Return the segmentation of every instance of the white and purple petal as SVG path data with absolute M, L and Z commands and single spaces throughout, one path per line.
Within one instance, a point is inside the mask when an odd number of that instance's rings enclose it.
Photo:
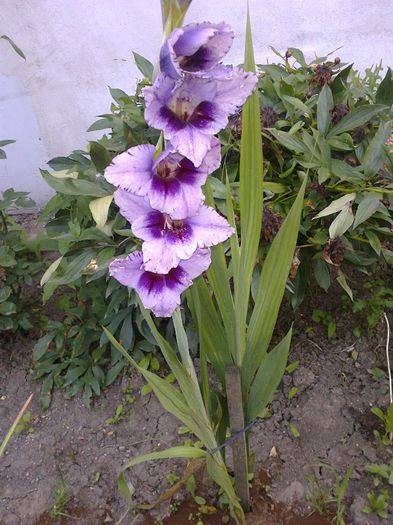
M 170 141 L 179 153 L 186 157 L 198 168 L 211 146 L 211 136 L 217 133 L 227 125 L 229 116 L 237 111 L 254 89 L 257 83 L 257 78 L 255 74 L 236 68 L 231 71 L 231 75 L 225 75 L 219 78 L 203 78 L 187 76 L 183 81 L 171 81 L 167 76 L 165 82 L 160 74 L 153 86 L 145 89 L 146 97 L 146 104 L 145 117 L 150 126 L 163 130 L 165 138 Z M 171 84 L 171 89 L 164 89 L 161 94 L 161 86 L 165 86 Z
M 198 276 L 209 267 L 211 261 L 209 250 L 200 250 L 184 265 L 179 265 L 166 274 L 159 274 L 146 271 L 143 265 L 142 256 L 142 252 L 134 252 L 124 259 L 116 259 L 109 265 L 109 273 L 123 285 L 134 288 L 137 292 L 145 308 L 150 309 L 157 317 L 170 317 L 175 309 L 180 303 L 180 294 L 192 284 L 192 280 Z
M 223 22 L 216 24 L 208 22 L 194 24 L 188 24 L 182 28 L 178 28 L 173 31 L 165 42 L 161 49 L 160 58 L 160 67 L 162 72 L 175 79 L 180 78 L 183 72 L 202 75 L 207 74 L 211 74 L 214 69 L 226 54 L 232 45 L 234 34 L 229 25 Z
M 116 186 L 127 190 L 139 195 L 143 192 L 146 185 L 150 181 L 152 168 L 154 161 L 155 147 L 150 144 L 144 144 L 129 149 L 125 152 L 118 155 L 113 159 L 111 164 L 105 170 L 104 175 L 107 181 Z

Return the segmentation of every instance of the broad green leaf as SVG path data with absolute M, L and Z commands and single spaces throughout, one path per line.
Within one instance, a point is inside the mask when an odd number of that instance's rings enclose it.
M 317 124 L 318 130 L 321 134 L 321 135 L 325 136 L 329 128 L 331 120 L 331 111 L 334 105 L 332 93 L 330 87 L 325 83 L 318 98 L 317 107 Z
M 247 342 L 247 349 L 243 365 L 242 373 L 243 387 L 248 391 L 254 376 L 268 350 L 286 285 L 295 250 L 303 204 L 304 194 L 307 181 L 307 177 L 305 177 L 294 203 L 278 233 L 274 239 L 263 265 L 254 308 L 250 319 Z
M 91 141 L 89 144 L 89 151 L 91 159 L 95 166 L 98 172 L 103 173 L 105 169 L 112 161 L 112 157 L 108 150 L 101 144 L 95 141 Z
M 342 236 L 351 226 L 353 224 L 354 218 L 351 205 L 346 205 L 340 212 L 330 225 L 329 230 L 329 234 L 331 239 Z
M 40 286 L 43 286 L 52 276 L 53 275 L 60 264 L 63 258 L 63 256 L 61 256 L 53 262 L 51 264 L 47 269 L 43 275 L 40 282 Z
M 346 90 L 347 88 L 347 80 L 353 64 L 350 64 L 338 73 L 335 77 L 332 83 L 331 88 L 334 95 L 336 95 Z
M 311 111 L 309 107 L 305 104 L 298 98 L 287 95 L 283 95 L 282 98 L 284 100 L 296 109 L 300 111 L 305 115 L 310 114 Z
M 374 117 L 383 111 L 389 108 L 385 105 L 379 104 L 371 105 L 364 105 L 356 108 L 348 114 L 342 118 L 342 120 L 335 126 L 331 130 L 328 135 L 328 138 L 345 132 L 350 131 L 370 121 Z
M 75 196 L 76 195 L 82 195 L 94 197 L 100 197 L 110 195 L 113 193 L 113 189 L 104 181 L 99 180 L 95 183 L 86 180 L 67 178 L 58 179 L 45 170 L 41 170 L 41 173 L 45 181 L 58 193 Z
M 290 150 L 296 153 L 305 153 L 306 149 L 304 144 L 301 140 L 294 136 L 286 132 L 272 128 L 269 130 L 272 135 L 285 147 Z
M 12 290 L 10 286 L 2 286 L 4 287 L 0 288 L 0 303 L 6 301 L 9 297 L 11 294 Z
M 5 301 L 0 303 L 0 315 L 8 316 L 16 313 L 17 309 L 16 310 L 16 306 L 13 302 L 9 301 Z
M 70 172 L 67 170 L 60 170 L 58 171 L 53 171 L 51 174 L 52 177 L 59 179 L 65 179 L 69 178 L 72 179 L 77 179 L 78 177 L 78 172 Z
M 236 345 L 237 358 L 235 364 L 240 365 L 245 351 L 246 333 L 246 321 L 253 271 L 255 265 L 259 243 L 263 209 L 263 191 L 262 186 L 263 172 L 262 146 L 260 117 L 259 94 L 256 89 L 253 94 L 249 97 L 243 107 L 242 114 L 242 131 L 240 151 L 240 203 L 241 245 L 239 271 L 238 275 L 234 275 L 235 283 Z M 247 17 L 244 70 L 255 72 L 255 64 L 249 11 Z
M 19 56 L 25 60 L 26 60 L 26 57 L 20 48 L 15 44 L 11 38 L 5 35 L 1 35 L 3 36 L 0 36 L 0 39 L 4 39 L 9 42 L 9 43 L 14 50 Z
M 326 291 L 329 289 L 331 283 L 330 274 L 328 267 L 325 261 L 321 259 L 314 260 L 314 275 L 319 286 Z
M 349 203 L 354 201 L 356 197 L 356 193 L 349 193 L 339 198 L 334 201 L 328 206 L 314 217 L 313 220 L 318 218 L 327 216 L 338 212 L 344 209 Z
M 288 356 L 292 334 L 292 327 L 282 341 L 272 350 L 265 357 L 260 364 L 254 379 L 251 385 L 250 390 L 247 411 L 247 422 L 252 421 L 261 414 L 271 400 L 283 377 L 287 364 Z
M 377 90 L 376 95 L 376 102 L 379 104 L 385 104 L 389 106 L 393 105 L 393 71 L 389 67 L 384 78 L 380 84 Z
M 147 59 L 139 54 L 133 51 L 133 55 L 134 57 L 135 63 L 139 70 L 144 76 L 147 79 L 151 82 L 152 80 L 154 67 L 152 63 Z
M 81 276 L 83 271 L 93 258 L 97 252 L 93 249 L 86 249 L 81 253 L 73 258 L 69 260 L 68 258 L 64 257 L 60 263 L 58 268 L 64 269 L 64 273 L 60 274 L 56 277 L 47 281 L 46 285 L 49 284 L 58 286 L 68 284 L 76 280 Z
M 346 292 L 352 301 L 353 301 L 353 294 L 351 289 L 347 282 L 345 274 L 340 270 L 339 269 L 338 274 L 337 281 L 340 285 Z
M 362 198 L 358 206 L 355 217 L 353 228 L 354 229 L 362 223 L 368 219 L 376 212 L 380 205 L 382 195 L 377 193 L 369 192 L 365 192 L 362 194 Z
M 381 243 L 376 233 L 370 230 L 365 230 L 365 234 L 366 236 L 369 241 L 370 245 L 377 254 L 379 256 L 381 253 Z
M 97 228 L 102 229 L 105 225 L 107 221 L 109 209 L 113 199 L 113 195 L 103 197 L 93 200 L 89 202 L 89 207 L 94 220 L 96 222 Z
M 377 132 L 366 149 L 362 162 L 362 166 L 366 175 L 371 176 L 376 174 L 384 164 L 385 156 L 385 145 L 392 133 L 392 121 L 385 123 L 381 123 Z

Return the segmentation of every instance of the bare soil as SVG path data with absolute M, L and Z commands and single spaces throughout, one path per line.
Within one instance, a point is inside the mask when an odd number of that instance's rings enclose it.
M 375 516 L 362 513 L 369 492 L 373 487 L 372 476 L 364 471 L 366 464 L 387 461 L 390 457 L 386 447 L 382 447 L 373 435 L 374 430 L 380 428 L 379 421 L 371 412 L 371 406 L 386 407 L 389 401 L 387 380 L 375 381 L 369 371 L 376 367 L 386 370 L 385 351 L 386 331 L 382 322 L 371 338 L 353 336 L 350 316 L 340 316 L 331 295 L 324 298 L 314 296 L 305 304 L 297 318 L 297 334 L 294 338 L 289 362 L 301 361 L 294 374 L 287 374 L 270 408 L 271 417 L 258 422 L 251 432 L 251 445 L 255 455 L 256 478 L 253 483 L 253 513 L 247 517 L 247 525 L 324 525 L 330 523 L 334 506 L 325 505 L 323 517 L 317 513 L 310 502 L 310 474 L 324 486 L 332 483 L 331 473 L 319 464 L 328 464 L 342 477 L 349 465 L 355 466 L 346 495 L 346 523 L 356 525 L 393 524 L 393 507 L 387 520 L 383 522 Z M 0 441 L 30 393 L 35 393 L 30 407 L 32 432 L 25 431 L 13 437 L 0 463 L 0 525 L 36 525 L 65 524 L 98 525 L 117 522 L 128 508 L 117 487 L 117 476 L 126 462 L 137 455 L 183 443 L 185 436 L 178 435 L 179 423 L 163 410 L 154 395 L 140 396 L 142 381 L 133 371 L 127 370 L 120 379 L 97 399 L 92 409 L 87 409 L 79 397 L 66 399 L 62 391 L 55 392 L 50 408 L 43 413 L 39 405 L 40 385 L 32 381 L 31 355 L 34 338 L 3 339 L 0 343 Z M 169 486 L 167 476 L 171 471 L 181 475 L 187 465 L 182 461 L 147 462 L 132 469 L 127 478 L 134 488 L 136 502 L 155 502 Z M 170 525 L 197 524 L 199 509 L 184 491 L 174 496 L 180 507 L 177 513 L 170 511 L 168 502 L 148 513 L 128 513 L 122 524 L 152 525 L 160 522 Z M 324 329 L 316 327 L 314 333 L 305 335 L 313 307 L 329 310 L 337 320 L 337 334 L 330 342 L 325 338 Z M 136 398 L 127 417 L 116 425 L 107 425 L 106 420 L 114 415 L 117 405 L 122 402 L 124 386 L 132 385 Z M 59 517 L 53 518 L 56 490 L 62 482 L 68 490 L 70 501 Z M 226 513 L 218 511 L 201 517 L 203 524 L 232 523 Z M 207 495 L 209 506 L 217 506 L 212 488 L 201 483 L 197 490 L 198 494 Z M 294 385 L 298 390 L 290 401 L 288 395 Z M 294 437 L 290 424 L 298 429 L 299 437 Z M 289 321 L 287 316 L 281 324 L 283 330 Z

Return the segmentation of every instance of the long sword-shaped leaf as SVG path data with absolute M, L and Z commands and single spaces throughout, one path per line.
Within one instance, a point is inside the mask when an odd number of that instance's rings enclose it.
M 197 319 L 199 334 L 200 345 L 201 347 L 212 364 L 219 379 L 224 385 L 225 379 L 225 368 L 233 364 L 230 352 L 227 343 L 227 338 L 208 287 L 202 276 L 195 280 L 193 285 L 190 290 L 189 296 L 192 300 L 193 306 Z
M 272 399 L 275 391 L 280 383 L 286 368 L 292 333 L 292 327 L 282 341 L 271 351 L 267 355 L 262 362 L 251 386 L 250 391 L 247 409 L 246 421 L 249 422 L 254 420 L 264 409 Z
M 263 204 L 263 191 L 262 187 L 263 171 L 262 146 L 259 98 L 257 89 L 248 99 L 243 107 L 242 116 L 242 132 L 240 154 L 240 207 L 241 229 L 241 249 L 239 273 L 235 277 L 238 281 L 236 288 L 235 302 L 236 320 L 236 345 L 237 355 L 236 364 L 240 366 L 245 352 L 246 332 L 246 322 L 253 271 L 257 255 L 262 220 Z M 246 32 L 244 69 L 248 71 L 255 71 L 255 66 L 249 10 L 248 9 Z
M 243 387 L 247 393 L 254 376 L 267 352 L 276 322 L 292 261 L 297 239 L 307 178 L 305 177 L 295 201 L 289 213 L 274 240 L 265 259 L 260 277 L 256 299 L 249 326 L 247 342 L 247 350 L 242 369 L 243 379 Z
M 201 418 L 195 421 L 193 412 L 191 411 L 184 395 L 176 388 L 164 379 L 151 372 L 140 367 L 135 361 L 107 329 L 104 326 L 103 329 L 108 339 L 113 345 L 146 380 L 165 409 L 176 417 L 181 421 L 201 440 L 205 437 L 201 431 Z
M 223 244 L 221 243 L 211 248 L 211 258 L 212 262 L 207 272 L 208 279 L 217 302 L 218 308 L 222 318 L 226 333 L 229 349 L 228 349 L 234 356 L 235 348 L 234 327 L 235 317 L 234 306 L 230 283 L 230 275 L 227 266 Z M 215 208 L 215 204 L 210 184 L 208 182 L 205 186 L 206 204 Z

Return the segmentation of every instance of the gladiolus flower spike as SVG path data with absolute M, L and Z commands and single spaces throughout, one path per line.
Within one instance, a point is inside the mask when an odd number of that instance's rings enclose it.
M 121 213 L 131 225 L 134 235 L 142 239 L 142 251 L 133 252 L 125 258 L 112 260 L 108 273 L 122 284 L 136 290 L 144 306 L 160 317 L 170 317 L 181 301 L 180 296 L 210 265 L 210 247 L 226 240 L 233 234 L 233 227 L 212 208 L 205 206 L 202 188 L 208 176 L 220 167 L 220 142 L 214 135 L 226 126 L 230 115 L 236 112 L 255 88 L 257 81 L 255 74 L 225 67 L 219 63 L 229 49 L 233 39 L 233 33 L 227 24 L 206 22 L 177 28 L 171 33 L 161 49 L 160 60 L 161 73 L 152 86 L 144 89 L 146 107 L 145 118 L 148 124 L 163 131 L 165 139 L 169 140 L 164 151 L 156 157 L 156 148 L 149 144 L 134 147 L 115 157 L 105 172 L 106 179 L 117 187 L 114 197 Z

